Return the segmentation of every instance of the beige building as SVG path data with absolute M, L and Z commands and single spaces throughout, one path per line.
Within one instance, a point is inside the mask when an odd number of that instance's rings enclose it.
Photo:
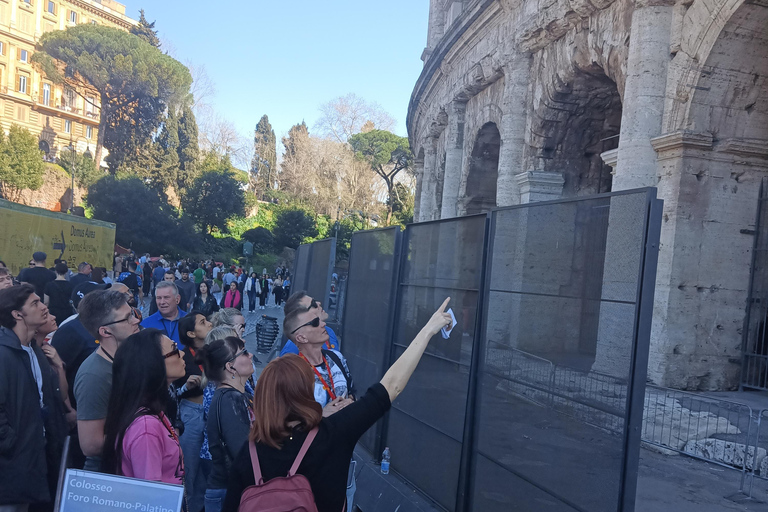
M 6 133 L 12 124 L 23 126 L 39 137 L 41 147 L 47 160 L 54 160 L 61 149 L 70 145 L 70 141 L 75 144 L 78 152 L 95 151 L 99 121 L 99 97 L 95 90 L 74 90 L 55 85 L 34 69 L 30 61 L 36 43 L 44 33 L 84 23 L 101 24 L 128 30 L 138 22 L 125 15 L 125 6 L 112 0 L 0 0 L 0 125 Z

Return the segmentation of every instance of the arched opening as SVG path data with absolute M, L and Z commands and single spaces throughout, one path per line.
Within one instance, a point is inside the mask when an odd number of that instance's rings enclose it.
M 533 111 L 530 140 L 533 169 L 561 173 L 565 180 L 563 195 L 567 197 L 589 195 L 611 191 L 612 182 L 611 167 L 604 163 L 600 154 L 618 148 L 622 111 L 621 99 L 615 82 L 607 76 L 601 67 L 595 65 L 586 69 L 568 70 L 567 75 L 550 77 L 550 82 L 541 84 L 541 92 Z
M 699 246 L 698 254 L 684 253 L 698 273 L 697 286 L 704 289 L 715 287 L 728 290 L 728 297 L 713 294 L 705 299 L 699 298 L 698 315 L 685 321 L 703 326 L 686 350 L 695 351 L 694 361 L 706 361 L 708 368 L 707 377 L 688 383 L 688 387 L 706 389 L 734 387 L 740 370 L 742 387 L 768 389 L 768 275 L 764 270 L 768 264 L 768 194 L 768 183 L 764 183 L 763 200 L 758 199 L 761 182 L 768 176 L 768 26 L 768 5 L 750 2 L 742 4 L 725 23 L 704 64 L 694 88 L 685 126 L 690 131 L 712 135 L 712 152 L 700 158 L 687 157 L 685 166 L 696 171 L 688 187 L 690 197 L 682 197 L 704 222 L 685 226 Z M 754 237 L 743 237 L 744 231 L 731 226 L 752 226 L 759 210 L 760 217 Z M 717 321 L 713 323 L 711 311 L 718 312 Z M 744 361 L 740 369 L 733 360 Z M 712 347 L 711 353 L 700 347 Z M 714 351 L 719 358 L 710 357 Z
M 485 123 L 478 132 L 469 161 L 469 168 L 466 187 L 466 214 L 470 215 L 486 211 L 496 206 L 496 193 L 498 173 L 499 155 L 501 143 L 500 133 L 495 123 Z

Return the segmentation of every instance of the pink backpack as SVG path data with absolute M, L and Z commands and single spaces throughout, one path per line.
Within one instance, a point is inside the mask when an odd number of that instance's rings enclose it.
M 256 484 L 245 489 L 241 497 L 238 512 L 318 512 L 309 482 L 305 476 L 296 474 L 298 468 L 315 437 L 318 431 L 316 426 L 308 434 L 297 456 L 286 477 L 276 477 L 264 483 L 255 444 L 249 441 L 249 446 L 254 476 Z

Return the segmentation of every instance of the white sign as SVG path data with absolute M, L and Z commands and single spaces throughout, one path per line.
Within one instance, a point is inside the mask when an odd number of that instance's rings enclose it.
M 65 476 L 59 512 L 106 512 L 117 511 L 152 512 L 180 512 L 184 495 L 183 486 L 79 470 L 67 469 Z

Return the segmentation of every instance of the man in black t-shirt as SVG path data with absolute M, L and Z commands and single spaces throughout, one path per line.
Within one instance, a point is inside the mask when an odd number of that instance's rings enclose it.
M 38 251 L 33 254 L 32 259 L 34 263 L 32 267 L 24 269 L 19 273 L 18 280 L 21 282 L 26 282 L 32 284 L 35 289 L 35 293 L 42 299 L 44 296 L 44 292 L 46 284 L 56 279 L 55 273 L 46 268 L 46 264 L 47 254 L 41 251 Z
M 67 264 L 63 262 L 59 262 L 55 266 L 57 277 L 54 281 L 47 283 L 44 290 L 44 302 L 49 308 L 49 313 L 54 315 L 58 324 L 61 325 L 63 321 L 75 313 L 74 309 L 71 304 L 70 299 L 73 289 L 71 282 L 66 280 L 66 276 L 68 272 Z

